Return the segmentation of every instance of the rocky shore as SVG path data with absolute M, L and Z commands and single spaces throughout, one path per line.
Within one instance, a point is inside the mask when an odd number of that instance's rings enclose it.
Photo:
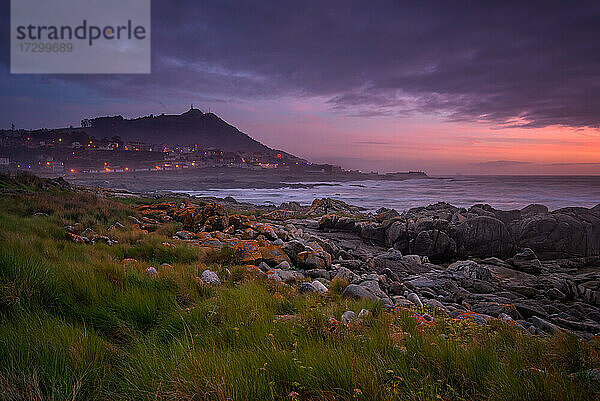
M 453 318 L 466 319 L 485 326 L 492 319 L 500 319 L 533 335 L 543 335 L 563 330 L 587 339 L 600 333 L 600 205 L 593 208 L 565 208 L 550 212 L 543 205 L 530 205 L 520 210 L 504 211 L 485 205 L 475 205 L 467 209 L 441 203 L 409 210 L 403 213 L 383 208 L 375 214 L 366 214 L 358 208 L 334 199 L 316 199 L 310 208 L 289 202 L 267 212 L 242 206 L 233 199 L 209 203 L 190 198 L 184 203 L 167 202 L 137 207 L 144 217 L 135 221 L 140 230 L 153 231 L 163 222 L 177 220 L 186 228 L 174 234 L 173 240 L 189 242 L 211 250 L 230 249 L 238 263 L 245 264 L 247 269 L 276 281 L 297 285 L 300 292 L 326 292 L 335 281 L 345 286 L 343 294 L 348 297 L 376 300 L 388 308 L 415 308 L 427 306 Z M 71 239 L 84 242 L 90 240 L 71 226 L 68 230 Z M 425 325 L 435 318 L 424 310 L 414 316 Z M 216 278 L 207 271 L 199 280 Z

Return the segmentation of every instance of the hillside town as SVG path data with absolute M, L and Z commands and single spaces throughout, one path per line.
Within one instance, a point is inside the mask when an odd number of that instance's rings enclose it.
M 51 130 L 43 129 L 34 131 L 18 130 L 13 129 L 0 131 L 0 168 L 6 170 L 20 170 L 38 173 L 49 173 L 71 175 L 77 174 L 118 173 L 208 168 L 232 168 L 256 170 L 264 170 L 275 169 L 280 171 L 331 172 L 342 171 L 341 167 L 328 164 L 315 164 L 282 151 L 268 150 L 259 152 L 241 151 L 226 151 L 213 147 L 204 148 L 196 144 L 183 144 L 167 143 L 153 144 L 137 141 L 124 141 L 118 136 L 99 139 L 86 133 L 82 127 L 69 129 Z

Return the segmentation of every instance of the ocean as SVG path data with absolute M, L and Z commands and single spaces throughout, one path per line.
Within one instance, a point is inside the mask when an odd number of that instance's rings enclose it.
M 240 201 L 261 205 L 278 205 L 284 202 L 296 201 L 304 205 L 309 204 L 316 198 L 327 197 L 342 200 L 350 204 L 362 207 L 372 211 L 382 207 L 392 208 L 402 211 L 443 201 L 459 207 L 468 207 L 475 204 L 486 203 L 500 210 L 519 209 L 533 203 L 546 205 L 551 210 L 572 206 L 593 207 L 600 203 L 600 176 L 465 176 L 451 178 L 437 177 L 399 181 L 384 181 L 374 180 L 343 182 L 301 182 L 287 183 L 280 188 L 259 189 L 255 188 L 213 188 L 209 190 L 196 191 L 192 189 L 187 191 L 177 191 L 199 196 L 212 196 L 221 198 L 230 196 Z

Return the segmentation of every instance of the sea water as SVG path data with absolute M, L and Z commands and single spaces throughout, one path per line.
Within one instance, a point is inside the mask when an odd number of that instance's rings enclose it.
M 192 189 L 183 192 L 198 196 L 232 197 L 239 201 L 262 205 L 278 205 L 284 202 L 294 201 L 304 205 L 309 204 L 316 198 L 326 197 L 342 200 L 350 204 L 373 210 L 383 207 L 392 208 L 401 211 L 438 202 L 446 202 L 459 207 L 468 207 L 475 204 L 486 203 L 501 210 L 519 209 L 533 203 L 546 205 L 551 210 L 572 206 L 593 207 L 600 203 L 600 176 L 465 176 L 448 178 L 438 177 L 400 181 L 371 180 L 344 182 L 305 182 L 283 183 L 280 188 L 213 188 L 208 190 L 196 191 Z

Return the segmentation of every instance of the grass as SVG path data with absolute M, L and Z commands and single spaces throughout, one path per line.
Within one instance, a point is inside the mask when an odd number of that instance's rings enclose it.
M 127 217 L 136 214 L 131 205 L 74 192 L 13 182 L 19 191 L 5 191 L 0 199 L 0 400 L 116 400 L 442 400 L 582 400 L 599 398 L 600 388 L 577 372 L 599 367 L 599 343 L 586 343 L 567 335 L 533 337 L 497 321 L 486 327 L 436 317 L 436 325 L 419 326 L 408 310 L 390 313 L 370 302 L 344 299 L 339 294 L 347 283 L 335 282 L 330 295 L 300 294 L 293 288 L 266 281 L 237 266 L 228 250 L 206 253 L 193 246 L 170 239 L 179 223 L 167 223 L 154 233 L 141 234 Z M 120 242 L 116 245 L 82 245 L 67 241 L 62 225 L 78 223 L 102 233 L 118 220 L 126 226 L 109 233 Z M 364 307 L 372 312 L 362 323 L 345 326 L 336 321 L 346 309 L 358 312 Z M 221 287 L 205 286 L 195 278 L 207 267 L 217 271 L 224 281 Z M 144 268 L 153 265 L 160 271 L 157 278 L 146 277 Z M 123 258 L 137 259 L 131 264 L 121 264 Z M 226 267 L 232 272 L 230 278 L 223 273 Z M 44 211 L 48 216 L 32 214 Z

